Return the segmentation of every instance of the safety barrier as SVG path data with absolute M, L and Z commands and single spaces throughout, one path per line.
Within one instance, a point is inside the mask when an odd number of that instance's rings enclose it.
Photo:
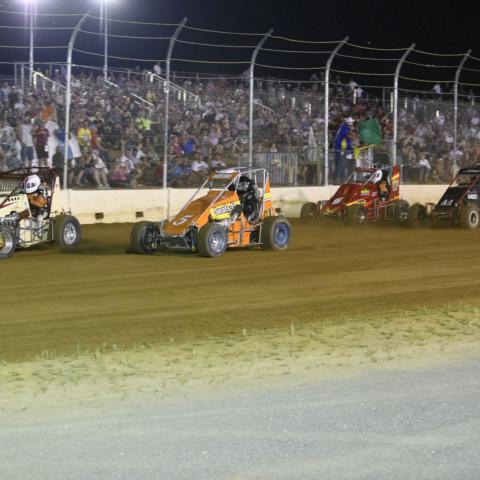
M 175 214 L 188 201 L 195 189 L 137 189 L 135 190 L 69 190 L 61 192 L 63 208 L 77 216 L 82 224 L 129 222 L 145 220 L 160 220 Z M 276 207 L 280 207 L 288 217 L 299 217 L 301 207 L 304 203 L 327 199 L 335 192 L 336 186 L 323 187 L 272 188 L 272 198 Z M 412 203 L 436 202 L 448 185 L 403 185 L 402 190 L 402 198 Z

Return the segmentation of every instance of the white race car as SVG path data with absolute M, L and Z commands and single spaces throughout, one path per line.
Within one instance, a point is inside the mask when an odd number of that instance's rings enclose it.
M 81 229 L 79 221 L 59 208 L 58 192 L 60 191 L 59 179 L 55 171 L 48 168 L 30 168 L 0 173 L 0 259 L 11 257 L 14 253 L 16 248 L 26 248 L 44 243 L 56 242 L 62 251 L 71 251 L 77 247 L 81 239 Z

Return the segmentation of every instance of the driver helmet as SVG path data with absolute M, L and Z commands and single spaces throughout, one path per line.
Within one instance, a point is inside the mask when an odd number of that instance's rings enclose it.
M 39 176 L 37 175 L 29 175 L 25 181 L 25 190 L 27 194 L 29 194 L 33 193 L 38 190 L 41 184 L 41 180 Z
M 372 179 L 375 184 L 379 183 L 382 179 L 383 177 L 383 173 L 381 169 L 377 169 L 374 174 Z
M 237 190 L 239 192 L 245 192 L 249 190 L 250 187 L 251 189 L 252 180 L 248 177 L 244 175 L 241 175 L 239 179 Z

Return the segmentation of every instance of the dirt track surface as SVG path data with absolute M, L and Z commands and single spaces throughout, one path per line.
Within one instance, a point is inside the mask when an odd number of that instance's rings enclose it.
M 17 252 L 11 260 L 1 262 L 2 284 L 0 295 L 0 359 L 7 362 L 74 354 L 99 349 L 106 351 L 142 345 L 175 344 L 274 328 L 298 328 L 309 324 L 328 325 L 373 316 L 390 318 L 423 308 L 438 309 L 469 305 L 473 308 L 480 304 L 480 233 L 456 229 L 434 230 L 416 230 L 374 227 L 355 229 L 335 224 L 325 226 L 316 224 L 305 225 L 293 220 L 294 241 L 288 252 L 232 251 L 217 259 L 205 259 L 194 255 L 173 253 L 145 256 L 125 254 L 131 226 L 126 224 L 85 226 L 81 249 L 76 254 L 60 254 L 55 247 L 48 246 L 33 250 Z

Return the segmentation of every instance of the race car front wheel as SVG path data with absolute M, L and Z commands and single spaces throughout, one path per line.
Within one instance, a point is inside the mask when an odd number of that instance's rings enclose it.
M 10 229 L 6 228 L 0 228 L 0 259 L 8 258 L 12 256 L 15 250 L 15 235 Z
M 144 254 L 153 254 L 157 250 L 156 245 L 156 227 L 155 223 L 151 222 L 143 221 L 145 222 L 139 222 L 134 225 L 131 232 L 130 241 L 130 250 L 137 253 Z
M 291 228 L 290 224 L 286 218 L 282 216 L 272 216 L 265 219 L 261 227 L 261 234 L 262 248 L 266 250 L 273 250 L 282 251 L 287 249 L 291 239 Z
M 80 224 L 76 217 L 69 215 L 59 215 L 55 217 L 54 231 L 55 239 L 57 244 L 62 251 L 72 251 L 77 248 L 81 240 L 81 229 Z
M 415 203 L 408 209 L 408 213 L 407 222 L 408 226 L 412 228 L 419 228 L 425 225 L 427 221 L 428 217 L 427 210 L 424 205 L 422 205 L 419 203 Z
M 472 204 L 466 204 L 461 208 L 459 218 L 459 222 L 461 227 L 471 230 L 478 228 L 480 219 L 479 214 L 479 210 L 477 206 Z
M 357 226 L 363 226 L 367 223 L 368 213 L 367 209 L 363 206 L 359 204 L 357 204 L 347 207 L 346 214 L 346 220 L 348 225 Z
M 304 220 L 307 220 L 318 216 L 318 209 L 316 204 L 312 202 L 309 202 L 302 205 L 300 213 L 300 218 Z
M 224 227 L 218 223 L 212 222 L 213 223 L 208 223 L 200 229 L 197 238 L 197 247 L 200 254 L 202 256 L 211 258 L 221 256 L 225 252 L 227 245 L 227 233 Z

